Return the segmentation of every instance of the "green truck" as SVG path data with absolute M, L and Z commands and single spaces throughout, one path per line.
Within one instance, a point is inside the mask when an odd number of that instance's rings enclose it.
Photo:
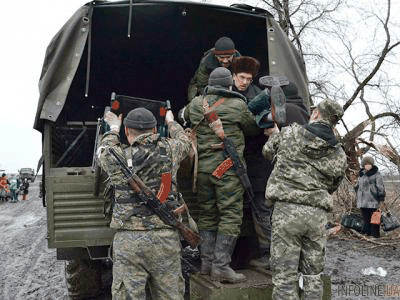
M 43 175 L 41 187 L 47 212 L 48 247 L 57 249 L 57 259 L 68 261 L 65 272 L 70 297 L 76 299 L 90 297 L 109 287 L 106 280 L 112 265 L 110 251 L 113 235 L 103 214 L 103 192 L 105 178 L 96 170 L 94 157 L 98 123 L 110 101 L 111 92 L 138 98 L 162 101 L 170 100 L 175 116 L 187 102 L 187 88 L 204 52 L 213 46 L 216 40 L 222 36 L 231 37 L 241 54 L 256 57 L 261 63 L 260 75 L 284 75 L 290 80 L 295 82 L 305 105 L 309 108 L 309 95 L 304 63 L 301 57 L 271 14 L 264 10 L 246 5 L 233 5 L 229 7 L 185 1 L 93 1 L 79 8 L 56 34 L 47 49 L 39 84 L 40 92 L 34 128 L 42 133 Z M 213 299 L 215 286 L 210 285 L 199 276 L 193 275 L 189 282 L 186 298 L 191 299 Z M 180 188 L 196 216 L 195 195 L 191 193 L 191 166 L 183 164 L 180 171 Z M 242 253 L 251 253 L 254 239 L 249 214 L 245 214 L 244 227 L 242 243 L 238 243 Z M 256 297 L 252 288 L 237 287 L 237 291 L 247 293 L 247 299 L 265 299 Z M 269 274 L 258 278 L 264 289 L 270 289 Z M 267 297 L 269 293 L 261 293 Z

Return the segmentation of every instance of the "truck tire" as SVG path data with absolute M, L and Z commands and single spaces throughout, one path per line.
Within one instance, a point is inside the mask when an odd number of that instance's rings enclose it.
M 73 300 L 90 298 L 98 296 L 102 291 L 102 267 L 101 262 L 97 261 L 93 261 L 88 259 L 78 259 L 80 258 L 66 262 L 65 267 L 65 276 L 68 292 L 69 299 Z

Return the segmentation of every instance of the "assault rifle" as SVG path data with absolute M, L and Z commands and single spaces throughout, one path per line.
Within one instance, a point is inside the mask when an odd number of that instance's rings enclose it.
M 225 135 L 221 120 L 216 113 L 215 109 L 209 109 L 204 115 L 211 128 L 221 140 L 222 142 L 221 144 L 213 145 L 213 148 L 222 148 L 225 152 L 228 157 L 213 173 L 214 177 L 221 178 L 223 173 L 224 173 L 231 167 L 233 167 L 242 184 L 245 189 L 248 196 L 251 202 L 253 202 L 254 194 L 250 181 L 248 177 L 246 168 L 242 163 L 240 159 L 234 143 L 232 139 L 225 136 Z
M 221 120 L 218 116 L 215 110 L 212 108 L 206 110 L 204 114 L 205 118 L 209 124 L 210 127 L 221 140 L 222 142 L 221 144 L 211 145 L 215 149 L 219 148 L 224 150 L 228 158 L 223 161 L 216 169 L 212 174 L 214 176 L 219 179 L 223 177 L 222 176 L 229 168 L 233 167 L 243 186 L 245 190 L 249 200 L 250 204 L 255 215 L 258 220 L 263 220 L 259 214 L 259 210 L 256 206 L 256 204 L 254 201 L 254 193 L 245 167 L 242 163 L 240 159 L 237 151 L 233 141 L 231 138 L 226 137 L 224 131 Z
M 128 183 L 131 189 L 136 192 L 138 197 L 142 201 L 157 215 L 162 219 L 166 224 L 177 228 L 183 237 L 189 244 L 193 249 L 197 247 L 200 242 L 200 236 L 187 227 L 177 219 L 173 212 L 167 207 L 165 203 L 161 203 L 153 191 L 151 191 L 137 175 L 129 169 L 125 162 L 113 148 L 108 147 L 108 152 L 114 157 L 121 169 L 124 175 L 128 179 Z

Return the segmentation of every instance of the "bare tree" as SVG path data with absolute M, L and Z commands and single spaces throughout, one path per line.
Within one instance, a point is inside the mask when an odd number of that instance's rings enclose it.
M 346 114 L 342 121 L 343 129 L 342 138 L 349 164 L 348 176 L 351 181 L 355 180 L 359 167 L 359 157 L 371 150 L 380 155 L 400 169 L 399 141 L 391 135 L 400 128 L 400 110 L 397 98 L 399 93 L 399 82 L 389 70 L 399 66 L 399 60 L 393 59 L 399 54 L 400 34 L 396 35 L 400 25 L 394 22 L 391 0 L 382 1 L 372 0 L 356 1 L 338 0 L 331 1 L 317 0 L 263 0 L 265 7 L 273 13 L 288 36 L 296 45 L 306 61 L 312 99 L 312 103 L 328 97 L 342 104 Z

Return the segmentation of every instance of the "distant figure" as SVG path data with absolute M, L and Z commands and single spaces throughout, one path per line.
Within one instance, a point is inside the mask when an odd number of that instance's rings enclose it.
M 372 214 L 379 208 L 382 206 L 385 198 L 385 190 L 383 178 L 374 162 L 373 156 L 365 156 L 360 163 L 362 168 L 359 172 L 359 179 L 355 186 L 355 190 L 357 195 L 357 207 L 361 209 L 364 221 L 364 232 L 368 235 L 378 238 L 380 237 L 380 225 L 370 223 Z
M 28 195 L 29 183 L 27 178 L 24 178 L 23 182 L 21 186 L 22 194 L 22 200 L 26 200 L 28 199 Z
M 9 191 L 9 181 L 6 175 L 6 173 L 3 173 L 0 179 L 0 200 L 2 201 L 6 201 L 7 199 L 7 194 Z
M 10 183 L 9 188 L 10 186 L 11 196 L 11 201 L 9 202 L 17 202 L 18 200 L 18 190 L 21 184 L 21 182 L 17 176 L 12 176 L 9 181 Z

